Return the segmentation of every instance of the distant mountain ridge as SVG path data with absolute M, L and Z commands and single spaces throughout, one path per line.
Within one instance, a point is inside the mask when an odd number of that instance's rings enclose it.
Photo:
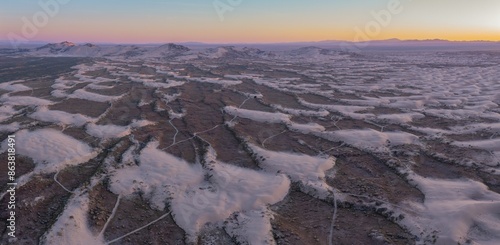
M 263 51 L 256 48 L 225 46 L 214 48 L 209 48 L 199 51 L 194 51 L 187 47 L 179 44 L 169 43 L 157 46 L 120 45 L 111 45 L 101 46 L 89 43 L 80 45 L 67 41 L 59 43 L 53 43 L 29 50 L 28 54 L 44 56 L 64 56 L 87 57 L 104 57 L 131 58 L 143 59 L 152 58 L 157 58 L 188 57 L 191 59 L 208 59 L 231 58 L 241 58 L 262 57 L 273 56 L 270 52 Z
M 135 57 L 150 58 L 177 55 L 190 51 L 190 49 L 181 45 L 170 43 L 155 47 L 150 48 L 148 47 L 141 47 L 134 45 L 112 45 L 100 46 L 92 43 L 80 44 L 65 41 L 60 43 L 51 43 L 34 49 L 30 52 L 35 55 L 50 55 L 65 56 L 88 57 L 101 57 L 111 56 L 128 58 Z
M 52 52 L 65 52 L 71 48 L 72 47 L 76 46 L 74 43 L 66 41 L 59 43 L 51 43 L 35 49 L 38 51 L 43 50 L 49 50 Z
M 200 52 L 201 57 L 214 58 L 240 58 L 263 57 L 267 57 L 272 56 L 272 52 L 268 52 L 255 48 L 244 47 L 226 46 L 223 46 L 215 48 L 208 48 L 205 50 Z
M 96 56 L 100 54 L 100 47 L 96 45 L 90 43 L 79 45 L 71 42 L 65 41 L 60 43 L 54 43 L 48 44 L 38 48 L 34 49 L 33 53 L 39 55 L 59 55 L 68 56 Z
M 324 41 L 311 43 L 273 44 L 255 44 L 247 46 L 237 45 L 220 45 L 222 46 L 196 44 L 193 49 L 184 45 L 172 43 L 157 45 L 113 45 L 105 44 L 101 45 L 89 43 L 79 44 L 67 41 L 59 43 L 51 43 L 34 48 L 2 51 L 3 54 L 13 55 L 34 56 L 97 57 L 124 59 L 180 59 L 185 60 L 208 59 L 246 59 L 250 58 L 261 59 L 292 59 L 317 60 L 331 60 L 346 55 L 356 54 L 363 50 L 372 50 L 376 49 L 387 50 L 417 50 L 424 48 L 435 50 L 448 49 L 467 50 L 473 48 L 500 51 L 500 42 L 454 42 L 440 39 L 426 40 L 410 40 L 388 39 L 384 40 L 355 43 L 338 41 Z

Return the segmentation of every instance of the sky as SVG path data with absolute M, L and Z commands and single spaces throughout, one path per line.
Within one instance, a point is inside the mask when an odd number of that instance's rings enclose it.
M 153 43 L 176 42 L 237 43 L 266 43 L 335 40 L 353 41 L 380 40 L 392 38 L 413 39 L 482 40 L 500 41 L 500 0 L 494 0 L 280 0 L 87 0 L 0 0 L 0 40 L 48 41 L 52 42 L 63 41 L 104 43 Z

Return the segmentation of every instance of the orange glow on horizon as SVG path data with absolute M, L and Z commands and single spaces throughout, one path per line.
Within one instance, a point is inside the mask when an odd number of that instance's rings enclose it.
M 176 32 L 172 30 L 157 31 L 146 28 L 134 27 L 118 30 L 104 27 L 99 29 L 87 28 L 81 28 L 77 31 L 68 30 L 63 32 L 51 28 L 43 31 L 36 39 L 49 41 L 66 40 L 77 42 L 98 42 L 121 43 L 151 43 L 174 42 L 195 42 L 218 43 L 258 43 L 303 42 L 310 42 L 330 40 L 349 41 L 358 41 L 357 32 L 353 30 L 337 30 L 311 29 L 299 31 L 289 30 L 285 29 L 277 30 L 270 28 L 266 29 L 248 28 L 244 31 L 237 32 L 230 30 L 208 30 L 198 29 L 193 32 L 197 34 L 193 34 L 185 31 Z M 440 39 L 455 41 L 500 41 L 500 36 L 495 33 L 480 31 L 465 33 L 457 31 L 442 32 L 438 30 L 431 31 L 427 30 L 413 30 L 401 31 L 395 30 L 393 31 L 385 31 L 375 36 L 364 36 L 371 40 L 382 40 L 396 38 L 403 40 L 417 40 Z M 361 41 L 366 40 L 361 37 Z

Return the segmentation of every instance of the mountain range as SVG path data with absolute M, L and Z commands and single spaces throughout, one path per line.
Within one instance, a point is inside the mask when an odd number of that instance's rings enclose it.
M 390 39 L 385 40 L 353 43 L 333 40 L 309 43 L 254 44 L 217 45 L 213 44 L 191 43 L 185 45 L 170 43 L 159 45 L 138 45 L 131 44 L 127 45 L 95 44 L 90 43 L 78 44 L 67 41 L 59 43 L 51 43 L 33 48 L 20 49 L 16 51 L 9 49 L 3 49 L 1 53 L 10 55 L 43 56 L 86 57 L 99 57 L 133 59 L 181 59 L 185 60 L 200 59 L 239 59 L 250 58 L 273 59 L 292 59 L 297 58 L 306 59 L 330 59 L 339 55 L 352 54 L 364 50 L 414 50 L 422 49 L 445 50 L 500 50 L 500 42 L 486 42 L 482 41 L 472 42 L 455 42 L 437 39 L 431 40 L 409 40 Z

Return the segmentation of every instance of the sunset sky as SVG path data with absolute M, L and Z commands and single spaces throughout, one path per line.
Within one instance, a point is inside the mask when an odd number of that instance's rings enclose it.
M 39 5 L 39 0 L 0 0 L 0 39 L 7 40 L 9 32 L 25 38 L 22 33 L 26 25 L 23 21 L 23 17 L 31 23 L 38 16 L 37 33 L 26 39 L 52 42 L 67 40 L 77 42 L 153 43 L 168 42 L 187 42 L 191 41 L 215 43 L 262 42 L 281 42 L 339 40 L 356 41 L 361 37 L 376 40 L 392 38 L 414 39 L 485 40 L 500 41 L 500 0 L 337 0 L 242 0 L 239 5 L 231 6 L 230 2 L 238 2 L 238 0 L 57 0 L 41 0 L 40 2 L 68 2 L 59 6 L 59 11 L 54 11 L 50 17 L 44 20 L 45 10 Z M 400 2 L 399 13 L 391 14 L 387 25 L 380 25 L 372 13 L 390 13 L 387 5 L 391 2 Z M 217 11 L 213 3 L 218 1 L 218 6 L 231 8 L 225 12 Z M 375 23 L 379 28 L 373 27 Z

